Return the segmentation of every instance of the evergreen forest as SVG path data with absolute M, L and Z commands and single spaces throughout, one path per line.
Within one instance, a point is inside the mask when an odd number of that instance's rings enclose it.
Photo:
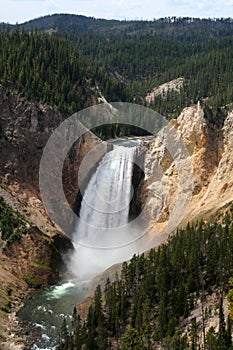
M 88 350 L 110 349 L 114 348 L 122 350 L 149 350 L 154 349 L 187 350 L 231 350 L 233 345 L 231 337 L 232 321 L 230 316 L 225 320 L 223 305 L 223 300 L 227 293 L 232 311 L 233 299 L 233 282 L 233 263 L 232 259 L 233 245 L 233 207 L 221 220 L 214 220 L 209 223 L 200 222 L 192 225 L 188 224 L 185 229 L 179 229 L 168 241 L 158 248 L 140 256 L 134 255 L 130 261 L 123 263 L 120 277 L 116 275 L 112 282 L 108 279 L 103 289 L 99 286 L 97 287 L 85 321 L 81 320 L 75 308 L 73 314 L 72 325 L 68 327 L 65 318 L 61 329 L 59 350 L 83 349 Z M 212 327 L 206 328 L 207 322 L 213 313 L 218 317 L 218 333 Z M 205 307 L 205 302 L 207 298 L 214 295 L 218 303 Z M 197 320 L 191 313 L 199 305 L 201 318 Z
M 100 20 L 83 16 L 65 15 L 53 15 L 44 17 L 20 25 L 12 26 L 1 23 L 0 42 L 0 81 L 3 85 L 13 87 L 26 96 L 57 107 L 63 113 L 64 117 L 96 103 L 101 94 L 108 101 L 134 102 L 139 104 L 148 105 L 145 98 L 147 94 L 157 87 L 172 80 L 179 78 L 183 78 L 183 84 L 177 89 L 170 89 L 161 93 L 149 105 L 167 118 L 177 117 L 183 108 L 201 101 L 211 107 L 216 122 L 232 108 L 233 74 L 232 68 L 233 52 L 233 23 L 231 19 L 207 19 L 170 17 L 152 21 L 130 21 Z

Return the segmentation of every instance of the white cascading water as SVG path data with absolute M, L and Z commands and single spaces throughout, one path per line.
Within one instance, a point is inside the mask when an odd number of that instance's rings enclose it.
M 136 147 L 126 147 L 113 145 L 113 150 L 107 153 L 100 163 L 96 171 L 93 175 L 84 193 L 80 211 L 80 219 L 76 227 L 73 237 L 75 244 L 75 252 L 71 258 L 71 270 L 78 276 L 92 276 L 102 271 L 117 262 L 119 262 L 130 257 L 128 248 L 119 248 L 123 240 L 130 235 L 129 229 L 124 230 L 124 226 L 128 223 L 129 208 L 133 192 L 132 183 L 132 179 L 134 160 Z M 131 240 L 129 236 L 127 240 Z

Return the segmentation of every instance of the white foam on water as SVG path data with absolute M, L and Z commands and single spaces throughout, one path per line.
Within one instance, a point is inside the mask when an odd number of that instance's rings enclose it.
M 58 299 L 65 295 L 68 291 L 69 289 L 74 287 L 76 285 L 72 282 L 70 281 L 61 285 L 54 287 L 51 291 L 47 292 L 47 299 L 49 300 L 54 299 Z
M 38 347 L 35 343 L 31 348 L 31 350 L 56 350 L 56 346 L 54 346 L 49 348 L 45 347 L 47 348 L 42 348 Z
M 32 350 L 56 350 L 56 345 L 55 347 L 45 348 L 40 348 L 36 345 L 34 344 L 31 349 Z
M 50 339 L 50 338 L 47 334 L 43 333 L 45 334 L 42 334 L 42 339 L 48 342 Z
M 45 329 L 45 328 L 42 324 L 36 323 L 33 324 L 33 325 L 38 328 Z

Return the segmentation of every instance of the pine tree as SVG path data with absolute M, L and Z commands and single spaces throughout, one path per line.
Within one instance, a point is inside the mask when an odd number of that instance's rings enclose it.
M 228 337 L 226 329 L 226 325 L 224 315 L 223 304 L 223 300 L 222 296 L 220 300 L 219 313 L 219 324 L 218 341 L 219 345 L 221 345 L 221 349 L 223 350 L 227 350 Z
M 219 350 L 218 341 L 214 331 L 214 329 L 212 326 L 207 333 L 205 343 L 205 350 Z
M 63 350 L 67 350 L 71 349 L 69 347 L 69 333 L 67 327 L 66 319 L 64 318 L 61 329 L 60 336 L 60 349 Z
M 129 328 L 122 337 L 120 341 L 120 350 L 145 350 L 142 340 L 137 330 L 133 328 Z

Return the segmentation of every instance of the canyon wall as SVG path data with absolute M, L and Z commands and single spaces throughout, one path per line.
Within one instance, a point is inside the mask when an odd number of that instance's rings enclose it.
M 65 118 L 56 110 L 49 106 L 33 101 L 29 101 L 15 92 L 6 91 L 0 84 L 0 148 L 1 152 L 0 159 L 0 177 L 2 185 L 6 186 L 12 195 L 18 199 L 27 210 L 26 215 L 43 230 L 47 230 L 51 223 L 47 217 L 40 199 L 39 180 L 39 169 L 41 157 L 45 146 L 51 134 L 60 124 Z M 66 197 L 71 208 L 75 208 L 76 197 L 79 190 L 80 184 L 85 183 L 86 178 L 78 178 L 79 169 L 80 165 L 84 158 L 96 145 L 100 145 L 97 152 L 92 152 L 91 162 L 89 164 L 90 169 L 86 169 L 85 175 L 89 173 L 96 165 L 107 151 L 107 145 L 92 133 L 87 131 L 75 142 L 67 156 L 64 164 L 63 173 L 63 186 Z
M 0 86 L 0 196 L 14 209 L 22 213 L 29 222 L 28 233 L 8 246 L 0 239 L 0 284 L 1 288 L 0 311 L 3 320 L 0 324 L 0 333 L 4 339 L 7 332 L 9 311 L 17 308 L 30 287 L 45 286 L 56 281 L 60 276 L 64 267 L 62 253 L 72 248 L 70 241 L 48 217 L 41 201 L 38 178 L 40 161 L 44 147 L 51 134 L 63 120 L 63 116 L 54 108 L 28 100 L 14 92 L 9 92 Z M 141 155 L 144 162 L 144 175 L 139 168 L 135 167 L 133 183 L 136 189 L 131 208 L 130 214 L 133 218 L 142 208 L 149 223 L 149 238 L 154 242 L 154 237 L 160 237 L 161 242 L 166 236 L 166 228 L 177 201 L 183 180 L 179 175 L 179 170 L 183 165 L 183 159 L 178 157 L 178 161 L 174 161 L 172 153 L 166 147 L 170 133 L 179 135 L 188 153 L 189 162 L 192 166 L 192 187 L 184 189 L 191 192 L 190 199 L 179 224 L 184 225 L 188 222 L 202 218 L 206 219 L 229 204 L 233 199 L 233 113 L 229 113 L 222 126 L 217 126 L 212 122 L 210 110 L 204 106 L 196 105 L 185 109 L 176 120 L 171 120 L 158 138 L 146 138 L 142 140 L 142 145 L 147 151 Z M 101 141 L 88 130 L 74 144 L 67 155 L 63 169 L 63 186 L 68 203 L 73 210 L 78 212 L 84 190 L 96 166 L 108 150 L 107 144 Z M 191 176 L 184 167 L 184 175 Z M 85 163 L 85 172 L 79 167 Z M 179 151 L 174 142 L 174 152 Z
M 180 116 L 176 119 L 170 121 L 168 125 L 158 137 L 149 142 L 144 143 L 147 148 L 145 159 L 145 180 L 141 194 L 144 199 L 144 204 L 147 206 L 145 211 L 150 224 L 151 237 L 163 232 L 168 222 L 173 209 L 178 199 L 179 191 L 182 190 L 182 182 L 184 179 L 180 178 L 179 167 L 183 166 L 181 162 L 181 156 L 176 162 L 166 146 L 170 133 L 178 135 L 181 139 L 186 149 L 191 167 L 192 175 L 192 189 L 190 188 L 190 198 L 181 221 L 179 225 L 184 225 L 189 221 L 194 221 L 201 218 L 208 218 L 233 200 L 233 127 L 233 113 L 229 113 L 223 124 L 218 126 L 212 120 L 211 111 L 206 107 L 199 104 L 184 109 Z M 174 143 L 174 153 L 177 151 L 175 147 L 178 146 Z M 161 201 L 161 192 L 164 196 Z M 186 174 L 187 178 L 191 174 Z
M 73 249 L 71 242 L 49 218 L 41 201 L 39 185 L 39 167 L 43 150 L 51 134 L 60 124 L 64 118 L 57 110 L 51 107 L 34 101 L 30 101 L 20 95 L 15 91 L 8 91 L 0 85 L 0 196 L 14 210 L 22 214 L 28 222 L 28 231 L 12 243 L 8 244 L 1 239 L 1 229 L 0 233 L 0 320 L 0 340 L 7 338 L 10 332 L 8 319 L 13 311 L 17 309 L 31 287 L 36 288 L 57 282 L 65 268 L 62 257 L 63 253 Z M 74 144 L 67 155 L 63 169 L 63 187 L 68 202 L 71 208 L 75 210 L 80 184 L 84 186 L 87 181 L 86 177 L 78 178 L 79 167 L 85 157 L 94 146 L 101 145 L 98 152 L 92 152 L 91 162 L 86 170 L 87 177 L 89 176 L 107 150 L 106 143 L 102 143 L 95 135 L 87 130 Z

